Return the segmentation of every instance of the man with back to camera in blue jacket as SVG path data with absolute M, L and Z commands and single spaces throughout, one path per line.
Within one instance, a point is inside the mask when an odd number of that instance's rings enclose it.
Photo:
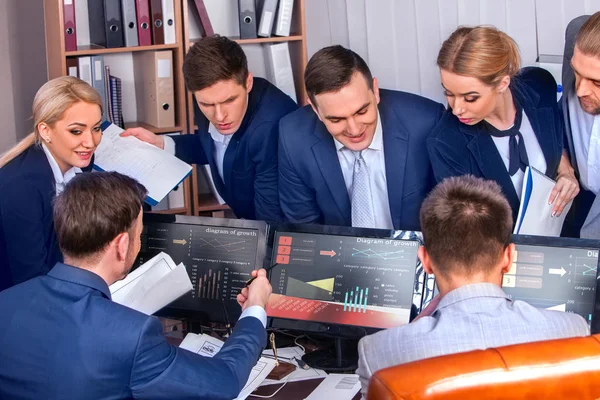
M 0 292 L 0 319 L 3 323 L 0 339 L 0 399 L 120 399 L 124 398 L 165 399 L 199 398 L 206 399 L 231 399 L 236 397 L 245 384 L 266 343 L 266 314 L 264 308 L 272 291 L 264 270 L 254 271 L 255 280 L 237 296 L 243 311 L 232 334 L 218 353 L 210 359 L 169 344 L 163 335 L 160 320 L 111 301 L 109 285 L 127 276 L 140 249 L 142 228 L 142 204 L 147 191 L 134 180 L 113 171 L 78 175 L 70 181 L 54 205 L 55 230 L 65 263 L 58 263 L 47 275 L 39 276 Z
M 288 96 L 265 79 L 253 77 L 248 70 L 247 58 L 239 44 L 225 37 L 211 36 L 200 40 L 192 46 L 186 55 L 183 67 L 184 79 L 187 87 L 194 95 L 194 116 L 198 128 L 194 135 L 165 136 L 157 135 L 141 127 L 126 130 L 122 135 L 130 135 L 169 152 L 187 163 L 209 165 L 216 189 L 238 218 L 272 221 L 279 221 L 281 217 L 278 194 L 277 155 L 277 128 L 280 119 L 298 108 L 297 104 Z
M 337 45 L 320 49 L 308 62 L 304 77 L 310 104 L 281 119 L 279 137 L 279 186 L 281 207 L 285 218 L 290 222 L 390 229 L 419 230 L 419 207 L 434 183 L 425 139 L 445 110 L 442 105 L 423 97 L 398 91 L 379 89 L 377 79 L 373 77 L 364 60 L 352 50 Z

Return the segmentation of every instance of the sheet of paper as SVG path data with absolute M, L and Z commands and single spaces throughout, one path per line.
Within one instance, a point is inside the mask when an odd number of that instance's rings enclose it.
M 572 203 L 567 204 L 560 216 L 552 217 L 552 206 L 547 203 L 555 182 L 534 168 L 528 167 L 525 172 L 520 206 L 514 233 L 528 235 L 535 235 L 559 237 L 561 232 L 564 221 L 571 207 Z
M 299 359 L 305 354 L 300 347 L 296 346 L 297 347 L 289 347 L 277 349 L 277 354 L 280 360 L 283 361 L 294 364 L 297 368 L 296 370 L 281 380 L 265 379 L 261 386 L 281 383 L 285 381 L 290 382 L 300 381 L 319 378 L 326 377 L 327 373 L 323 370 L 310 368 L 306 370 L 298 367 L 298 364 L 294 358 Z M 268 356 L 270 359 L 273 355 L 272 349 L 263 351 L 263 356 Z
M 132 272 L 124 279 L 115 283 L 109 287 L 113 301 L 150 315 L 164 307 L 194 288 L 184 265 L 180 264 L 176 266 L 171 257 L 162 252 Z
M 186 335 L 179 347 L 207 357 L 213 357 L 222 347 L 224 343 L 218 339 L 212 337 L 205 334 L 199 335 L 191 333 Z M 266 377 L 275 367 L 275 360 L 263 357 L 261 357 L 251 371 L 249 378 L 239 395 L 235 400 L 242 400 L 249 396 L 266 378 Z
M 320 400 L 324 399 L 347 400 L 351 400 L 358 392 L 361 386 L 360 384 L 358 375 L 354 374 L 329 374 L 305 400 Z
M 161 201 L 171 190 L 190 174 L 192 167 L 177 158 L 158 148 L 132 137 L 122 137 L 118 136 L 124 130 L 112 123 L 103 130 L 102 140 L 95 153 L 94 168 L 103 171 L 115 171 L 134 178 L 144 185 L 148 191 L 148 204 L 155 205 Z

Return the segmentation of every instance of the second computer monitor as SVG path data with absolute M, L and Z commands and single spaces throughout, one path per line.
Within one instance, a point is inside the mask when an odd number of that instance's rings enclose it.
M 277 229 L 273 237 L 273 253 L 271 263 L 277 264 L 272 270 L 270 276 L 273 291 L 267 309 L 268 317 L 330 324 L 377 328 L 388 328 L 406 324 L 420 307 L 420 303 L 415 304 L 415 294 L 420 299 L 424 276 L 417 274 L 417 253 L 419 242 L 416 238 L 409 240 L 393 239 L 390 231 L 378 231 L 387 237 L 359 236 L 359 230 L 337 228 L 345 234 L 331 234 L 331 227 L 321 227 L 321 233 L 317 227 L 313 227 L 311 232 L 304 232 L 300 229 Z M 361 230 L 366 234 L 370 230 Z

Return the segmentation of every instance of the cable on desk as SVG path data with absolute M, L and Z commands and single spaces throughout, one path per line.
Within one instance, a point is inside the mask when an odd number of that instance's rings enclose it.
M 302 345 L 298 343 L 298 339 L 299 339 L 305 336 L 306 335 L 301 335 L 297 337 L 296 337 L 294 341 L 294 343 L 295 345 L 300 347 L 305 354 L 306 354 L 306 349 Z
M 277 394 L 288 382 L 287 379 L 275 392 L 270 395 L 266 396 L 253 394 L 251 394 L 247 397 L 254 397 L 263 398 L 267 398 L 265 399 L 271 398 Z

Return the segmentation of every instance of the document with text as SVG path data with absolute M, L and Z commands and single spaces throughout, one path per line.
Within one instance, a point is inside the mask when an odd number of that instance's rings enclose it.
M 144 142 L 132 136 L 124 137 L 119 136 L 125 130 L 115 125 L 105 121 L 102 125 L 103 134 L 102 140 L 95 152 L 94 161 L 94 169 L 104 171 L 115 171 L 133 178 L 145 186 L 148 191 L 146 202 L 153 206 L 157 204 L 164 198 L 191 173 L 192 167 L 170 154 L 154 146 Z
M 113 301 L 149 315 L 151 315 L 183 295 L 191 291 L 193 286 L 185 267 L 183 264 L 176 265 L 167 253 L 161 252 L 129 274 L 125 279 L 116 282 L 109 287 Z

